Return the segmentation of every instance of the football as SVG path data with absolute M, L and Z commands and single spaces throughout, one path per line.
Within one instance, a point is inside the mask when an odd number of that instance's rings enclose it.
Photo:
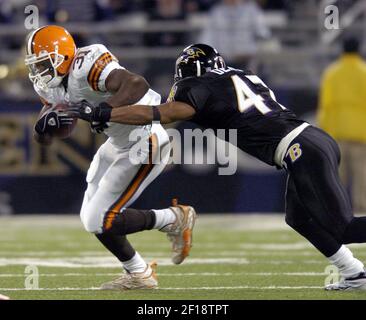
M 72 123 L 68 125 L 63 125 L 59 128 L 55 128 L 50 130 L 49 133 L 52 137 L 56 137 L 61 139 L 65 139 L 69 137 L 74 129 L 77 123 L 77 118 L 73 119 Z M 49 109 L 53 106 L 49 105 L 45 105 L 42 110 L 41 115 L 41 117 L 44 113 L 49 111 Z M 57 109 L 66 109 L 68 105 L 64 104 L 59 104 L 54 107 Z

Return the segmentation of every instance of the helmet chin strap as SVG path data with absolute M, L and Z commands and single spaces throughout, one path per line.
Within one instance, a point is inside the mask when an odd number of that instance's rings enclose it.
M 57 76 L 52 77 L 51 75 L 44 75 L 46 76 L 41 76 L 37 78 L 36 78 L 34 82 L 36 87 L 45 92 L 49 91 L 49 89 L 54 88 L 61 84 L 63 77 Z

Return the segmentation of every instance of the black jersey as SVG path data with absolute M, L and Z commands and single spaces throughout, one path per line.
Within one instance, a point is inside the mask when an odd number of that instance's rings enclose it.
M 296 118 L 295 114 L 277 102 L 272 91 L 263 83 L 261 79 L 247 71 L 230 68 L 216 69 L 206 73 L 200 77 L 190 77 L 179 81 L 173 86 L 168 101 L 179 101 L 189 104 L 197 111 L 191 121 L 204 128 L 221 129 L 237 129 L 237 146 L 244 151 L 270 165 L 275 165 L 274 156 L 277 145 L 289 132 L 304 122 Z

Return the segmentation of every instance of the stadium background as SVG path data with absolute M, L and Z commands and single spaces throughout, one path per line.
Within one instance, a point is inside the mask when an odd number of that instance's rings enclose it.
M 160 93 L 165 101 L 172 83 L 176 55 L 188 44 L 198 41 L 209 22 L 210 10 L 220 1 L 210 0 L 185 1 L 173 0 L 145 1 L 99 0 L 83 0 L 25 1 L 1 0 L 0 8 L 0 214 L 35 213 L 78 213 L 85 187 L 85 175 L 90 161 L 97 148 L 104 140 L 104 135 L 93 136 L 86 124 L 79 124 L 71 138 L 56 143 L 49 148 L 43 148 L 32 141 L 32 130 L 36 116 L 41 106 L 32 88 L 23 63 L 23 42 L 28 31 L 24 27 L 24 7 L 29 4 L 37 5 L 40 11 L 40 25 L 51 24 L 62 24 L 74 35 L 78 47 L 94 43 L 104 43 L 119 59 L 121 64 L 132 71 L 144 75 L 153 89 Z M 342 38 L 347 34 L 354 33 L 365 39 L 366 21 L 363 0 L 322 1 L 304 0 L 262 0 L 257 2 L 263 11 L 265 24 L 270 33 L 258 40 L 258 46 L 251 58 L 259 75 L 275 92 L 279 102 L 291 109 L 300 117 L 314 124 L 320 78 L 325 67 L 340 54 Z M 193 204 L 199 212 L 219 213 L 224 212 L 283 212 L 284 202 L 285 177 L 283 173 L 258 162 L 239 152 L 237 174 L 230 176 L 218 176 L 216 165 L 171 165 L 148 188 L 134 205 L 139 208 L 151 208 L 166 207 L 171 197 L 178 197 L 183 202 Z M 324 29 L 325 7 L 335 3 L 349 27 L 338 30 L 328 30 Z M 192 125 L 181 123 L 176 126 L 181 130 Z M 240 62 L 233 62 L 240 67 Z

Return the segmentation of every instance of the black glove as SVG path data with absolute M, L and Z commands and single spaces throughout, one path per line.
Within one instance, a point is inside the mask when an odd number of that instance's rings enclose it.
M 108 125 L 106 123 L 98 122 L 92 122 L 91 124 L 90 122 L 90 127 L 92 132 L 95 133 L 99 134 L 103 132 L 107 127 L 108 129 Z
M 70 125 L 74 122 L 73 118 L 66 114 L 65 112 L 59 111 L 53 108 L 51 108 L 43 114 L 41 118 L 36 122 L 35 126 L 35 130 L 38 134 L 42 135 L 46 133 L 50 133 L 52 130 L 61 128 L 63 126 Z
M 95 122 L 104 123 L 108 122 L 110 120 L 112 108 L 108 103 L 104 102 L 100 103 L 98 106 L 94 106 L 87 102 L 88 101 L 83 100 L 82 102 L 75 104 L 70 105 L 66 112 L 70 117 L 82 119 L 91 123 Z

